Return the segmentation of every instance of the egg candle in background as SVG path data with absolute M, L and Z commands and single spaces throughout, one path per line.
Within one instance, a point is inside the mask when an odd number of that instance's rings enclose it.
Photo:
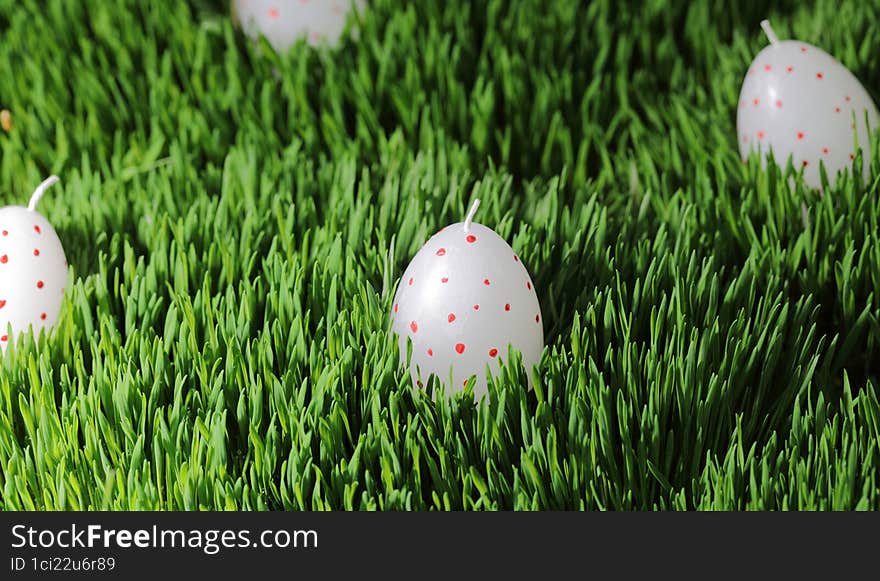
M 487 369 L 495 376 L 499 370 L 499 360 L 507 358 L 510 345 L 521 353 L 523 364 L 529 372 L 539 361 L 544 346 L 541 310 L 533 283 L 521 260 L 504 240 L 490 228 L 471 221 L 480 203 L 476 200 L 464 221 L 446 227 L 432 237 L 418 252 L 404 273 L 392 306 L 392 328 L 398 335 L 402 363 L 406 363 L 408 341 L 412 342 L 411 374 L 414 385 L 421 386 L 433 374 L 452 391 L 462 390 L 472 376 L 476 376 L 475 393 L 477 397 L 488 392 Z
M 880 115 L 868 92 L 851 72 L 829 54 L 812 45 L 796 40 L 779 41 L 766 19 L 761 24 L 770 42 L 754 59 L 742 84 L 737 117 L 737 130 L 741 155 L 745 160 L 752 151 L 760 151 L 764 161 L 771 150 L 778 165 L 784 166 L 790 156 L 796 168 L 803 168 L 804 182 L 815 189 L 821 186 L 819 164 L 823 164 L 832 185 L 839 171 L 851 167 L 856 155 L 856 141 L 864 153 L 861 171 L 869 178 L 870 133 L 877 128 Z
M 53 326 L 57 321 L 67 280 L 68 268 L 63 247 L 56 232 L 46 218 L 36 211 L 36 207 L 48 187 L 59 181 L 57 176 L 52 176 L 37 187 L 31 198 L 28 207 L 11 206 L 0 208 L 0 350 L 5 350 L 14 337 L 32 327 L 36 336 L 41 329 Z
M 285 52 L 301 38 L 305 38 L 310 45 L 315 46 L 326 43 L 332 46 L 336 45 L 344 31 L 347 20 L 354 7 L 360 12 L 366 5 L 366 0 L 232 0 L 232 17 L 240 24 L 246 35 L 254 40 L 263 34 L 277 52 Z

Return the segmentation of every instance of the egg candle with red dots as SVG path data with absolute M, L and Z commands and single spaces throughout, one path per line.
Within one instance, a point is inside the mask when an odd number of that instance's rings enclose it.
M 11 206 L 0 208 L 0 349 L 4 350 L 17 334 L 32 328 L 36 336 L 41 329 L 53 326 L 57 320 L 62 302 L 68 270 L 65 254 L 57 233 L 45 217 L 36 211 L 36 206 L 47 188 L 58 181 L 57 176 L 52 176 L 37 187 L 27 207 Z
M 325 43 L 331 46 L 336 44 L 344 31 L 347 20 L 352 9 L 362 10 L 367 4 L 364 0 L 232 0 L 232 11 L 234 20 L 240 24 L 246 35 L 254 39 L 263 34 L 276 51 L 285 52 L 301 38 L 305 38 L 310 45 L 315 46 Z
M 487 392 L 487 368 L 494 376 L 499 370 L 499 361 L 507 358 L 511 346 L 522 354 L 522 362 L 529 371 L 538 363 L 544 346 L 541 310 L 533 283 L 521 260 L 504 240 L 489 227 L 471 222 L 480 202 L 476 200 L 464 221 L 446 227 L 432 237 L 415 256 L 402 277 L 392 307 L 392 329 L 398 334 L 402 362 L 406 361 L 408 342 L 412 342 L 410 370 L 414 385 L 421 386 L 433 374 L 452 391 L 462 390 L 472 376 L 476 378 L 474 392 L 477 397 Z
M 819 167 L 822 163 L 832 185 L 839 171 L 851 167 L 856 156 L 856 143 L 864 152 L 861 170 L 865 178 L 869 178 L 869 162 L 870 132 L 878 128 L 878 110 L 869 94 L 855 76 L 831 55 L 812 45 L 795 40 L 779 41 L 766 19 L 761 24 L 770 42 L 752 62 L 741 88 L 737 120 L 737 130 L 741 156 L 744 161 L 753 150 L 761 153 L 764 163 L 771 150 L 778 165 L 785 165 L 790 157 L 798 169 L 802 168 L 805 184 L 815 188 L 821 187 Z

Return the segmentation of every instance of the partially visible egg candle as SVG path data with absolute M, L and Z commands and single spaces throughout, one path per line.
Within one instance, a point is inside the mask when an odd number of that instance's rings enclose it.
M 10 206 L 0 208 L 0 350 L 4 351 L 17 335 L 31 329 L 36 336 L 41 329 L 52 327 L 58 319 L 68 275 L 68 267 L 63 248 L 57 233 L 45 217 L 36 211 L 36 207 L 48 187 L 58 181 L 58 176 L 51 176 L 38 187 L 32 196 L 28 207 Z
M 829 180 L 833 185 L 839 171 L 851 167 L 856 157 L 856 146 L 863 150 L 862 167 L 855 168 L 867 179 L 869 175 L 870 133 L 877 128 L 880 121 L 877 108 L 870 95 L 854 75 L 832 56 L 815 46 L 796 40 L 779 41 L 766 19 L 761 24 L 771 44 L 757 55 L 749 68 L 742 86 L 738 105 L 737 128 L 741 156 L 745 160 L 751 152 L 759 152 L 765 162 L 771 151 L 776 162 L 784 167 L 790 157 L 796 168 L 802 169 L 804 182 L 815 189 L 821 187 L 820 163 L 824 165 Z
M 311 45 L 315 46 L 325 43 L 331 46 L 336 45 L 345 29 L 346 22 L 353 9 L 360 11 L 366 7 L 366 0 L 233 0 L 232 7 L 233 17 L 241 26 L 246 35 L 254 39 L 263 35 L 277 52 L 285 52 L 302 37 Z

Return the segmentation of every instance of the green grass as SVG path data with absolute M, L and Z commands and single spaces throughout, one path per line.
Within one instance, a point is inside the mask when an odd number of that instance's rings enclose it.
M 880 497 L 880 155 L 873 156 L 871 181 L 845 178 L 823 195 L 790 184 L 791 170 L 740 164 L 734 119 L 740 84 L 750 60 L 766 42 L 757 23 L 768 15 L 780 37 L 798 37 L 832 52 L 880 98 L 880 29 L 877 0 L 782 2 L 502 0 L 374 0 L 358 38 L 333 51 L 297 46 L 286 56 L 250 46 L 229 24 L 226 1 L 92 2 L 0 0 L 0 107 L 12 111 L 14 130 L 0 135 L 0 204 L 24 203 L 35 185 L 53 171 L 63 178 L 40 206 L 63 238 L 74 279 L 54 334 L 20 344 L 0 362 L 0 507 L 17 509 L 879 509 Z M 465 393 L 446 399 L 411 391 L 387 324 L 396 279 L 431 232 L 460 218 L 476 196 L 483 200 L 479 220 L 497 229 L 523 258 L 536 283 L 544 314 L 547 348 L 530 392 L 523 372 L 510 367 L 482 402 Z

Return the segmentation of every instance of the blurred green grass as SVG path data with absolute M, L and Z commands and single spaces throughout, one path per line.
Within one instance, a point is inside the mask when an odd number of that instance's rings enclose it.
M 791 167 L 760 172 L 755 159 L 742 166 L 734 137 L 739 84 L 751 59 L 765 43 L 758 22 L 768 16 L 781 37 L 796 37 L 823 47 L 852 69 L 875 97 L 880 96 L 880 30 L 877 0 L 791 2 L 502 0 L 373 1 L 358 34 L 334 51 L 297 46 L 286 56 L 249 45 L 230 25 L 225 2 L 0 0 L 0 107 L 11 110 L 15 129 L 0 135 L 0 204 L 22 203 L 42 177 L 57 172 L 63 180 L 40 205 L 64 241 L 75 278 L 58 327 L 49 340 L 23 342 L 0 362 L 0 507 L 17 509 L 880 509 L 880 296 L 880 156 L 873 155 L 871 181 L 843 178 L 823 196 L 791 184 Z M 530 393 L 524 373 L 509 367 L 487 399 L 475 404 L 470 394 L 435 399 L 411 391 L 386 327 L 396 279 L 431 231 L 460 219 L 473 196 L 483 199 L 480 221 L 497 229 L 524 259 L 540 292 L 548 346 Z

